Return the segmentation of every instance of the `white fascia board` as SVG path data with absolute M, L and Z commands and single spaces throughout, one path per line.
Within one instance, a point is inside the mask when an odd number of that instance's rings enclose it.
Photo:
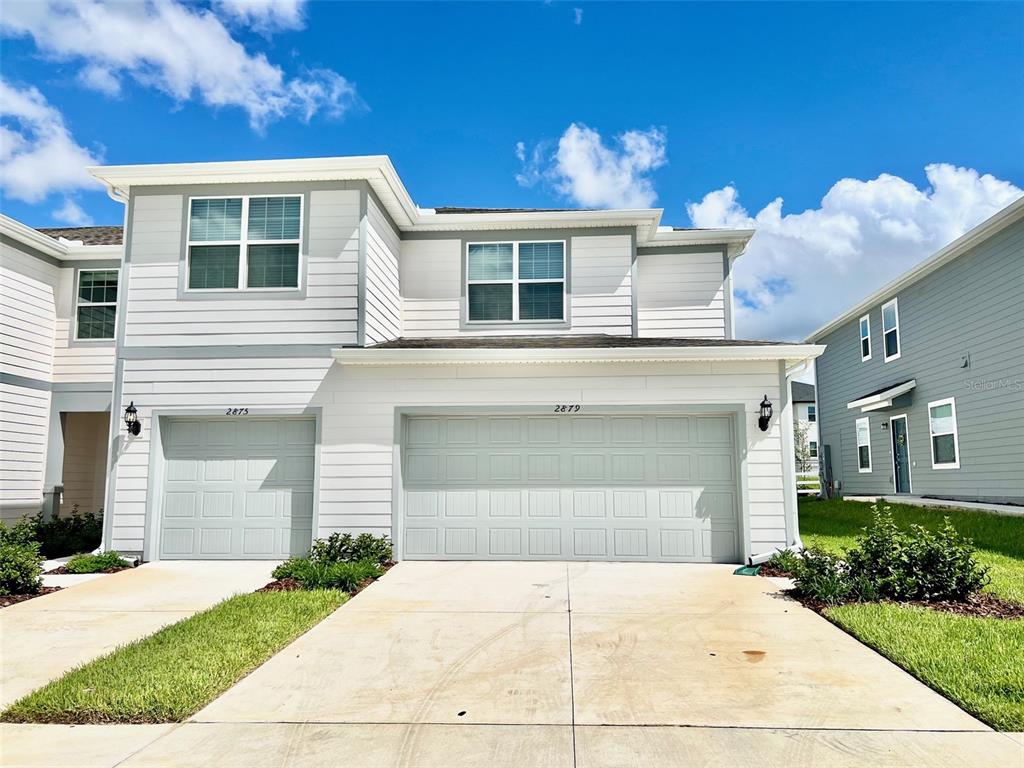
M 689 230 L 680 230 L 656 232 L 647 241 L 637 244 L 643 247 L 682 245 L 727 245 L 730 259 L 735 259 L 741 255 L 756 231 L 752 229 L 693 229 Z
M 0 233 L 49 256 L 60 259 L 66 258 L 69 249 L 58 240 L 42 233 L 8 216 L 0 214 Z
M 828 322 L 807 336 L 805 341 L 809 343 L 816 342 L 850 320 L 865 314 L 881 302 L 889 299 L 902 290 L 957 258 L 1014 223 L 1024 219 L 1024 196 L 1017 200 L 945 247 L 881 288 L 836 318 Z
M 123 257 L 123 245 L 69 245 L 66 255 L 63 258 L 64 261 L 73 262 L 84 262 L 96 260 L 108 260 L 112 259 L 121 260 Z
M 412 232 L 436 232 L 470 230 L 527 229 L 634 226 L 639 228 L 638 242 L 646 242 L 647 233 L 655 231 L 662 214 L 662 209 L 623 209 L 619 210 L 598 210 L 511 212 L 446 214 L 429 214 L 420 216 L 416 223 L 406 230 Z
M 890 407 L 895 398 L 910 391 L 916 387 L 916 380 L 912 380 L 874 395 L 849 402 L 846 407 L 850 410 L 860 408 L 862 412 L 866 412 L 874 410 L 878 410 Z
M 554 348 L 455 349 L 343 348 L 333 350 L 334 359 L 348 365 L 456 365 L 512 363 L 517 364 L 547 364 L 635 362 L 659 363 L 725 361 L 783 361 L 793 364 L 820 356 L 826 348 L 822 345 L 789 344 L 765 346 L 692 347 Z

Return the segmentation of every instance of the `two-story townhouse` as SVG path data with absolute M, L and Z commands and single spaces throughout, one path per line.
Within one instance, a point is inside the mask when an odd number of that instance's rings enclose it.
M 112 420 L 105 546 L 151 558 L 277 558 L 306 549 L 312 537 L 340 531 L 389 533 L 402 559 L 574 559 L 739 562 L 797 542 L 788 369 L 820 354 L 821 346 L 734 339 L 730 271 L 752 232 L 660 227 L 661 210 L 427 209 L 416 207 L 387 156 L 268 161 L 108 167 L 91 170 L 127 208 L 125 252 L 116 337 L 115 411 L 137 408 L 136 428 Z
M 36 230 L 0 214 L 0 466 L 0 520 L 10 520 L 38 513 L 99 512 L 104 507 L 111 398 L 113 387 L 117 293 L 121 263 L 121 227 L 88 227 Z
M 793 381 L 791 387 L 791 399 L 793 404 L 795 421 L 802 428 L 806 442 L 804 455 L 797 460 L 797 470 L 801 472 L 817 472 L 819 465 L 819 437 L 817 421 L 817 410 L 815 385 L 804 382 Z
M 1024 303 L 1024 202 L 1021 198 L 810 335 L 807 342 L 827 344 L 826 352 L 816 360 L 818 412 L 826 484 L 834 494 L 857 495 L 911 494 L 953 500 L 1024 504 Z

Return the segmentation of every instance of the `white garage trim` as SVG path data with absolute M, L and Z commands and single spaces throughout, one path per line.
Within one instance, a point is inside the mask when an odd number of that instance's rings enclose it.
M 674 415 L 725 414 L 730 416 L 733 424 L 735 480 L 738 507 L 737 552 L 739 562 L 745 562 L 753 554 L 750 550 L 750 534 L 748 476 L 746 457 L 747 433 L 745 405 L 733 403 L 718 404 L 672 405 L 587 405 L 579 416 L 628 414 L 645 415 Z M 418 406 L 396 408 L 394 421 L 392 503 L 392 538 L 396 560 L 405 559 L 405 543 L 404 432 L 405 421 L 411 416 L 544 416 L 555 415 L 546 410 L 526 406 L 508 407 L 481 407 L 477 406 L 449 407 Z
M 191 417 L 226 418 L 227 406 L 215 408 L 155 409 L 143 425 L 143 431 L 139 438 L 128 437 L 127 441 L 146 439 L 150 443 L 148 484 L 146 494 L 148 513 L 145 520 L 143 559 L 149 561 L 160 560 L 160 540 L 163 518 L 163 490 L 166 473 L 166 463 L 161 436 L 162 428 L 167 418 L 187 418 Z M 319 525 L 320 506 L 323 407 L 285 408 L 267 408 L 251 407 L 247 416 L 231 417 L 239 419 L 267 417 L 313 417 L 314 423 L 313 492 L 312 538 L 316 538 Z

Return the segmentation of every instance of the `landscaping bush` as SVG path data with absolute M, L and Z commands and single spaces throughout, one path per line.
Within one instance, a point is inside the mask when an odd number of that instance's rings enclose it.
M 120 556 L 118 552 L 112 550 L 99 554 L 80 554 L 73 557 L 66 563 L 65 567 L 69 572 L 77 574 L 84 574 L 99 573 L 131 567 L 131 563 Z
M 42 557 L 39 550 L 39 543 L 33 539 L 35 527 L 30 520 L 24 519 L 10 526 L 0 523 L 0 596 L 38 593 L 42 586 Z
M 791 550 L 787 549 L 777 551 L 764 565 L 780 573 L 790 574 L 791 575 L 795 573 L 800 564 L 800 555 Z
M 54 558 L 94 550 L 100 545 L 102 537 L 102 514 L 80 513 L 75 505 L 70 516 L 57 518 L 44 523 L 41 513 L 34 518 L 35 538 L 40 542 L 41 552 L 46 558 Z
M 364 533 L 354 537 L 350 534 L 333 533 L 325 539 L 317 539 L 312 544 L 309 557 L 312 561 L 322 563 L 354 563 L 364 561 L 370 561 L 379 565 L 385 565 L 391 561 L 392 549 L 389 539 L 385 536 L 378 537 L 368 533 Z
M 382 566 L 370 560 L 355 562 L 327 562 L 304 558 L 291 558 L 275 568 L 272 577 L 276 579 L 294 578 L 305 589 L 336 589 L 348 592 L 356 591 L 364 582 L 377 578 L 383 574 Z
M 880 508 L 876 505 L 872 522 L 857 540 L 857 545 L 840 557 L 816 547 L 809 548 L 794 562 L 781 553 L 777 556 L 793 574 L 796 589 L 800 594 L 829 605 L 847 602 L 867 602 L 885 599 L 896 601 L 962 601 L 988 583 L 988 569 L 978 563 L 972 543 L 958 534 L 947 517 L 941 530 L 931 531 L 917 524 L 903 530 L 896 525 L 888 508 Z

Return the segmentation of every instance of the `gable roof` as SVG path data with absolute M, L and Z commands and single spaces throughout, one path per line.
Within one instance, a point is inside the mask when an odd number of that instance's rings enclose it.
M 974 247 L 999 233 L 1010 226 L 1024 219 L 1024 197 L 1021 197 L 980 224 L 878 290 L 839 316 L 825 324 L 807 336 L 805 342 L 814 343 L 849 321 L 863 315 L 876 305 L 935 271 L 946 264 L 967 253 Z
M 797 381 L 793 381 L 791 386 L 792 396 L 792 401 L 797 402 L 814 403 L 816 399 L 815 394 L 815 385 Z

